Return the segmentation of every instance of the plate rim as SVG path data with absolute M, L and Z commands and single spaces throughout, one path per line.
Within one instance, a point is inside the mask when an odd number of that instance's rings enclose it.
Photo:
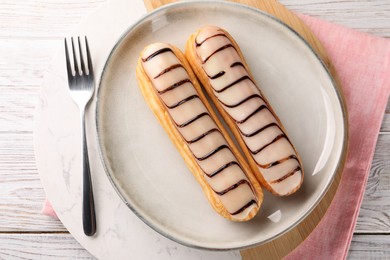
M 97 133 L 96 139 L 98 144 L 98 153 L 107 177 L 119 197 L 132 212 L 149 227 L 158 233 L 171 240 L 180 244 L 191 248 L 212 251 L 220 251 L 241 250 L 266 244 L 282 236 L 295 228 L 308 217 L 323 199 L 334 182 L 337 175 L 344 167 L 348 149 L 349 137 L 348 129 L 349 129 L 348 113 L 343 92 L 340 85 L 337 75 L 333 75 L 323 60 L 308 42 L 297 32 L 290 26 L 276 17 L 258 8 L 235 2 L 212 0 L 189 0 L 191 1 L 177 2 L 164 5 L 145 14 L 134 23 L 129 25 L 115 42 L 110 51 L 105 61 L 102 71 L 100 75 L 96 97 L 95 116 L 95 125 Z M 264 240 L 259 242 L 241 246 L 225 248 L 210 247 L 192 244 L 175 237 L 163 231 L 159 227 L 148 220 L 134 208 L 132 204 L 128 202 L 113 179 L 112 173 L 110 171 L 104 158 L 102 148 L 103 144 L 100 135 L 99 117 L 100 113 L 99 105 L 100 101 L 102 83 L 105 78 L 106 72 L 113 55 L 127 35 L 135 28 L 142 23 L 148 18 L 158 13 L 180 6 L 190 6 L 193 4 L 209 5 L 214 4 L 241 8 L 249 10 L 253 12 L 266 17 L 278 23 L 294 34 L 309 50 L 320 63 L 335 91 L 341 110 L 343 122 L 343 137 L 340 155 L 335 170 L 326 186 L 322 190 L 320 195 L 310 208 L 290 226 L 284 230 Z

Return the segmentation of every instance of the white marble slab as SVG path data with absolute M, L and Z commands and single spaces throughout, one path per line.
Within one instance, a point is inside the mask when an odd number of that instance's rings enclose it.
M 77 241 L 96 257 L 104 259 L 241 259 L 239 251 L 225 252 L 203 251 L 185 247 L 162 236 L 151 229 L 134 215 L 120 199 L 111 185 L 102 166 L 98 152 L 95 122 L 95 100 L 90 104 L 87 114 L 87 132 L 97 218 L 97 234 L 93 237 L 86 237 L 82 231 L 81 212 L 82 176 L 80 156 L 80 132 L 78 108 L 70 98 L 67 84 L 63 46 L 61 44 L 51 66 L 47 71 L 35 113 L 34 141 L 36 160 L 40 175 L 45 191 L 60 219 Z M 87 17 L 74 31 L 72 36 L 87 35 L 91 49 L 96 77 L 98 80 L 107 56 L 112 47 L 123 31 L 139 18 L 146 12 L 142 0 L 125 1 L 121 0 L 111 0 L 94 13 Z

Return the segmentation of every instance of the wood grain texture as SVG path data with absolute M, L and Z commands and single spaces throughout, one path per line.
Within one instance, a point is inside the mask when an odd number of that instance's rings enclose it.
M 36 170 L 32 142 L 33 118 L 37 93 L 42 82 L 44 73 L 56 51 L 57 43 L 75 27 L 88 13 L 92 12 L 108 0 L 0 0 L 0 180 L 0 259 L 55 259 L 59 258 L 84 259 L 94 259 L 68 234 L 39 234 L 49 232 L 62 232 L 66 230 L 60 222 L 39 214 L 45 196 Z M 389 235 L 366 235 L 366 233 L 389 234 L 390 171 L 389 167 L 390 151 L 389 147 L 390 119 L 390 104 L 389 102 L 382 126 L 380 135 L 366 192 L 356 229 L 359 234 L 355 235 L 351 247 L 349 259 L 385 259 L 389 254 Z M 390 2 L 386 0 L 373 0 L 369 1 L 357 0 L 279 0 L 283 4 L 295 11 L 319 17 L 363 31 L 390 38 Z
M 386 235 L 355 235 L 353 238 L 347 259 L 352 260 L 381 259 L 389 259 L 390 253 L 390 236 Z
M 61 0 L 63 1 L 51 0 L 34 1 L 26 0 L 0 0 L 0 38 L 6 38 L 10 37 L 15 38 L 33 39 L 42 38 L 47 39 L 58 38 L 62 38 L 76 26 L 78 25 L 81 19 L 107 1 L 105 0 Z
M 0 85 L 3 90 L 9 88 L 6 96 L 13 93 L 13 86 L 19 86 L 17 87 L 27 86 L 30 92 L 35 90 L 35 89 L 30 87 L 36 87 L 36 91 L 37 91 L 42 82 L 45 71 L 49 65 L 56 51 L 57 51 L 58 43 L 61 39 L 38 39 L 34 40 L 22 38 L 10 38 L 0 39 Z
M 384 116 L 381 128 L 380 132 L 381 131 L 382 133 L 389 132 L 390 132 L 390 100 L 389 100 Z
M 390 134 L 381 134 L 378 140 L 373 162 L 364 197 L 355 231 L 355 232 L 360 234 L 368 233 L 372 234 L 373 233 L 390 234 L 390 163 L 390 153 L 389 149 L 390 145 Z
M 89 13 L 108 0 L 44 0 L 40 1 L 20 0 L 1 0 L 0 5 L 0 38 L 8 37 L 29 38 L 61 38 L 68 33 Z M 330 21 L 338 23 L 366 32 L 385 37 L 390 37 L 390 10 L 388 0 L 373 0 L 369 1 L 357 0 L 280 0 L 280 2 L 293 11 L 304 13 L 323 18 Z
M 329 21 L 341 24 L 365 32 L 384 37 L 390 37 L 390 8 L 388 0 L 373 0 L 369 1 L 359 0 L 320 0 L 280 0 L 280 2 L 293 11 L 309 14 L 313 16 L 320 17 Z
M 89 260 L 96 259 L 85 250 L 79 244 L 70 234 L 61 233 L 57 234 L 0 234 L 0 259 L 29 259 L 33 260 L 38 259 L 80 259 Z M 355 235 L 352 241 L 350 251 L 347 259 L 355 260 L 362 259 L 386 259 L 390 253 L 390 236 L 382 235 Z
M 26 234 L 22 235 L 18 234 L 0 234 L 0 259 L 96 259 L 84 249 L 81 246 L 70 234 L 63 234 Z
M 62 231 L 66 230 L 60 222 L 40 214 L 45 197 L 35 164 L 35 159 L 33 151 L 32 134 L 28 133 L 6 134 L 0 133 L 0 174 L 1 178 L 0 185 L 0 232 L 29 232 Z

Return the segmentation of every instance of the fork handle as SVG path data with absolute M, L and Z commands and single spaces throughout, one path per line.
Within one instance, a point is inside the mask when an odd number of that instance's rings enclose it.
M 90 236 L 94 235 L 96 231 L 96 221 L 94 201 L 90 168 L 89 161 L 87 141 L 86 137 L 85 122 L 85 113 L 84 109 L 81 109 L 81 117 L 82 139 L 82 152 L 83 174 L 83 199 L 82 212 L 83 228 L 85 235 Z

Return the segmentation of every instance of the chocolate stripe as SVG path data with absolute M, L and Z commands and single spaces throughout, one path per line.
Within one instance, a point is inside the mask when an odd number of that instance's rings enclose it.
M 207 62 L 213 55 L 225 49 L 230 48 L 234 48 L 235 50 L 235 48 L 231 43 L 226 45 L 225 45 L 219 48 L 212 53 L 205 59 L 202 62 L 203 64 Z
M 288 178 L 292 176 L 297 172 L 301 170 L 301 168 L 302 167 L 298 166 L 296 168 L 287 174 L 280 178 L 276 180 L 269 182 L 272 184 L 279 183 Z
M 235 85 L 240 82 L 244 80 L 248 80 L 252 81 L 248 75 L 247 75 L 245 76 L 244 76 L 238 79 L 232 83 L 223 88 L 219 90 L 215 90 L 214 88 L 215 92 L 220 93 Z
M 237 124 L 241 124 L 244 123 L 251 117 L 257 113 L 264 109 L 267 109 L 268 110 L 267 106 L 263 104 L 264 105 L 262 105 L 249 115 L 245 118 L 243 120 L 237 121 L 236 120 Z
M 231 166 L 236 165 L 241 168 L 239 164 L 237 162 L 233 161 L 230 162 L 222 166 L 213 172 L 214 173 L 209 174 L 205 173 L 207 176 L 211 178 L 223 171 Z
M 216 79 L 224 75 L 225 73 L 225 71 L 221 71 L 216 74 L 212 76 L 211 76 L 206 73 L 206 74 L 208 77 L 208 78 L 212 79 Z
M 271 142 L 265 145 L 257 150 L 254 151 L 250 150 L 252 154 L 256 155 L 257 154 L 262 151 L 266 148 L 279 140 L 283 138 L 285 138 L 285 134 L 283 133 L 281 134 L 280 134 L 274 138 Z
M 256 201 L 252 199 L 252 200 L 245 205 L 241 208 L 235 212 L 229 214 L 234 215 L 236 215 L 242 212 L 247 208 L 251 206 L 253 204 L 257 204 L 257 202 Z
M 177 127 L 182 128 L 190 124 L 204 116 L 208 116 L 209 114 L 207 112 L 203 112 L 205 113 L 202 113 L 191 119 L 184 123 L 179 125 L 177 124 L 176 123 Z
M 196 159 L 200 161 L 202 161 L 210 157 L 215 154 L 221 150 L 226 149 L 230 150 L 230 148 L 226 145 L 222 145 L 217 148 L 213 150 L 207 154 L 203 156 L 198 158 L 198 157 L 195 156 Z
M 243 136 L 247 137 L 251 137 L 256 135 L 266 129 L 274 126 L 278 127 L 282 132 L 283 132 L 277 123 L 273 122 L 249 134 L 243 133 L 240 128 L 239 130 Z
M 141 60 L 144 62 L 146 62 L 150 60 L 156 56 L 158 56 L 160 54 L 167 52 L 171 52 L 173 53 L 172 49 L 168 48 L 164 48 L 162 49 L 161 49 L 151 54 L 151 55 L 144 59 Z
M 195 95 L 191 95 L 193 96 L 190 96 L 170 106 L 167 105 L 167 106 L 169 109 L 173 109 L 193 99 L 198 98 L 199 100 L 199 96 Z
M 238 106 L 254 98 L 258 98 L 262 100 L 263 102 L 264 100 L 261 96 L 257 94 L 254 94 L 250 96 L 237 103 L 232 105 L 228 105 L 219 100 L 221 104 L 222 103 L 225 106 L 231 108 L 237 107 Z
M 245 68 L 244 64 L 241 62 L 235 62 L 229 66 L 232 68 L 237 66 L 241 66 Z
M 165 89 L 161 91 L 158 91 L 159 94 L 163 94 L 176 88 L 186 83 L 191 83 L 190 79 L 185 79 L 183 80 L 182 80 Z
M 188 143 L 194 143 L 200 140 L 206 136 L 214 132 L 218 132 L 220 131 L 216 128 L 212 128 L 214 129 L 209 130 L 206 132 L 197 137 L 196 137 L 193 139 L 189 141 L 186 142 Z
M 219 36 L 223 36 L 227 38 L 227 36 L 223 33 L 219 33 L 208 37 L 201 42 L 199 44 L 195 39 L 196 46 L 198 47 L 202 45 L 203 43 L 212 38 Z
M 156 79 L 166 73 L 177 68 L 185 68 L 180 64 L 175 64 L 167 68 L 162 71 L 157 75 L 153 78 Z
M 296 155 L 291 155 L 289 156 L 276 161 L 272 162 L 268 164 L 262 165 L 256 162 L 256 164 L 260 167 L 264 169 L 268 169 L 272 167 L 282 163 L 290 159 L 294 159 L 295 160 L 299 163 L 299 161 Z
M 249 182 L 248 181 L 243 179 L 244 180 L 241 180 L 233 185 L 224 190 L 219 192 L 216 191 L 214 192 L 221 196 L 235 189 L 241 185 L 246 184 L 249 186 L 250 186 Z

